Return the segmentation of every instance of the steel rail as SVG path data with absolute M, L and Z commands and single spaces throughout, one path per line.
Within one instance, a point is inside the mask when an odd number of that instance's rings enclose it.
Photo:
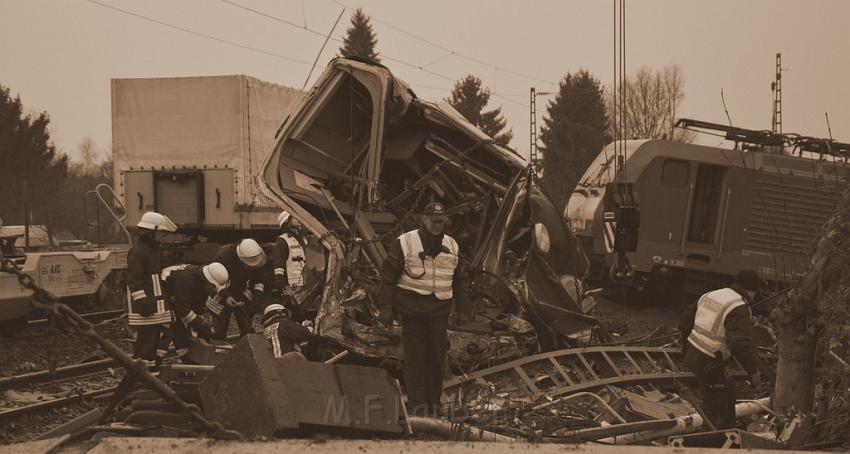
M 110 395 L 116 391 L 117 387 L 104 388 L 106 389 L 90 391 L 61 398 L 15 408 L 0 412 L 0 421 L 4 421 L 12 418 L 39 411 L 58 407 L 85 400 L 101 396 Z
M 118 310 L 112 310 L 88 313 L 86 314 L 80 314 L 80 317 L 88 321 L 102 321 L 119 317 L 125 313 L 125 309 L 120 309 Z M 38 319 L 34 320 L 27 321 L 28 326 L 36 326 L 45 325 L 50 321 L 47 319 Z
M 12 388 L 16 386 L 55 381 L 91 375 L 103 372 L 116 365 L 115 360 L 111 358 L 109 358 L 57 368 L 52 375 L 49 370 L 40 371 L 5 377 L 0 377 L 0 390 L 5 389 Z

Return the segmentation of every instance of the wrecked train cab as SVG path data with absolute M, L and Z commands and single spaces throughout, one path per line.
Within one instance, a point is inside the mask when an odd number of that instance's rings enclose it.
M 388 244 L 403 232 L 419 227 L 419 212 L 432 200 L 445 203 L 450 219 L 449 234 L 457 240 L 471 279 L 471 292 L 478 314 L 473 323 L 451 329 L 450 354 L 461 365 L 508 360 L 544 348 L 557 348 L 592 332 L 598 320 L 583 314 L 578 303 L 582 294 L 579 277 L 584 273 L 587 262 L 560 215 L 539 188 L 524 159 L 511 150 L 498 145 L 445 102 L 431 103 L 420 99 L 384 66 L 351 59 L 334 59 L 299 106 L 287 117 L 263 165 L 261 188 L 266 194 L 299 219 L 326 251 L 327 261 L 316 287 L 317 329 L 321 336 L 361 355 L 399 358 L 402 352 L 396 327 L 377 323 L 379 272 Z

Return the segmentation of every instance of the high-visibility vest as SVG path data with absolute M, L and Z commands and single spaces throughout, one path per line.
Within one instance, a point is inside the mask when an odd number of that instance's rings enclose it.
M 746 304 L 741 295 L 730 288 L 723 288 L 705 294 L 699 299 L 693 329 L 688 338 L 690 344 L 712 358 L 716 358 L 719 351 L 724 359 L 732 357 L 726 339 L 725 319 L 731 311 Z
M 285 269 L 281 268 L 274 268 L 274 274 L 279 275 L 286 274 L 289 287 L 296 289 L 304 286 L 303 271 L 306 265 L 305 254 L 303 248 L 297 239 L 287 233 L 283 233 L 278 237 L 286 241 L 289 251 L 288 257 L 285 264 Z
M 453 276 L 458 263 L 458 246 L 454 239 L 447 235 L 443 235 L 441 252 L 435 257 L 424 256 L 424 251 L 418 231 L 414 230 L 403 234 L 399 238 L 404 258 L 404 270 L 398 282 L 397 287 L 415 292 L 424 295 L 434 294 L 438 300 L 447 300 L 453 297 L 452 286 Z

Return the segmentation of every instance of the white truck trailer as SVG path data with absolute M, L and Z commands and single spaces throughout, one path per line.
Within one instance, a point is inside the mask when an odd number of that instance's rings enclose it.
M 256 185 L 256 177 L 266 153 L 291 106 L 296 105 L 303 95 L 303 91 L 266 82 L 244 75 L 223 76 L 113 79 L 111 84 L 114 173 L 115 192 L 126 208 L 125 225 L 134 226 L 144 212 L 152 210 L 167 214 L 186 234 L 203 236 L 213 242 L 225 242 L 252 230 L 257 237 L 264 237 L 260 232 L 276 229 L 276 217 L 280 209 L 261 194 Z

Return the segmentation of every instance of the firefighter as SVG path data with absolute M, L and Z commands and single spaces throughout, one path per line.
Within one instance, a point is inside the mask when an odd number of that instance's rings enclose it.
M 264 310 L 263 320 L 264 336 L 269 339 L 272 345 L 274 356 L 277 358 L 290 359 L 306 359 L 303 353 L 303 349 L 309 340 L 311 335 L 311 330 L 292 320 L 291 313 L 283 305 L 276 303 L 268 305 Z
M 304 277 L 303 272 L 306 265 L 304 247 L 307 240 L 299 235 L 300 225 L 299 221 L 291 216 L 288 211 L 282 211 L 278 217 L 278 223 L 283 232 L 278 237 L 271 254 L 271 259 L 274 275 L 274 289 L 281 294 L 288 303 L 294 303 L 294 293 L 304 287 Z
M 182 358 L 188 351 L 190 337 L 196 337 L 209 341 L 212 335 L 211 326 L 203 315 L 206 311 L 206 304 L 220 304 L 220 292 L 229 286 L 229 278 L 226 268 L 220 263 L 214 262 L 202 267 L 194 265 L 177 265 L 163 269 L 162 276 L 165 293 L 175 315 L 175 320 L 172 324 L 171 330 L 173 343 L 178 357 Z
M 735 428 L 735 384 L 726 373 L 726 365 L 733 355 L 751 377 L 751 383 L 757 387 L 761 382 L 760 361 L 755 351 L 752 335 L 753 327 L 749 305 L 762 285 L 758 276 L 753 270 L 741 270 L 731 286 L 706 293 L 684 313 L 680 326 L 686 351 L 684 360 L 701 385 L 704 409 L 717 430 Z
M 167 216 L 154 212 L 145 212 L 136 226 L 134 244 L 128 254 L 127 284 L 128 288 L 128 324 L 135 328 L 137 334 L 134 349 L 134 357 L 142 360 L 150 370 L 156 371 L 167 351 L 170 343 L 168 332 L 172 316 L 161 288 L 161 260 L 159 248 L 160 232 L 175 232 L 178 228 Z
M 258 243 L 253 239 L 247 238 L 221 248 L 213 260 L 222 264 L 227 270 L 230 280 L 230 285 L 222 291 L 222 302 L 208 301 L 207 306 L 214 315 L 214 328 L 213 339 L 225 340 L 231 316 L 235 316 L 241 337 L 253 332 L 252 319 L 256 307 L 264 307 L 263 303 L 267 286 L 272 279 L 271 271 L 267 266 L 266 254 Z
M 466 292 L 466 277 L 459 264 L 459 249 L 455 239 L 444 233 L 448 220 L 443 203 L 432 202 L 426 206 L 422 220 L 422 228 L 403 233 L 391 245 L 382 267 L 381 305 L 386 305 L 388 301 L 392 301 L 392 314 L 400 317 L 404 352 L 403 372 L 409 405 L 413 413 L 436 414 L 439 408 L 448 344 L 447 333 L 449 316 L 453 308 L 453 303 L 457 303 L 458 324 L 465 323 L 469 317 L 465 310 L 469 308 Z M 391 321 L 390 309 L 384 306 L 381 312 L 385 324 Z

